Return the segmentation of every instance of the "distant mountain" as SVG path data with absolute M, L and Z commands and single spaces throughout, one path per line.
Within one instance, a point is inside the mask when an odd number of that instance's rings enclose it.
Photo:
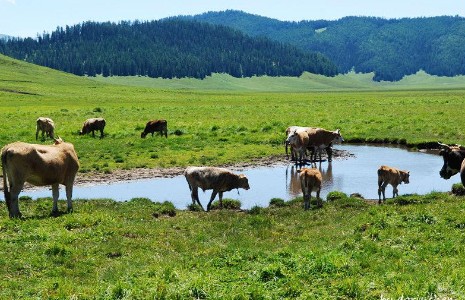
M 248 77 L 257 75 L 280 76 L 300 76 L 304 71 L 329 76 L 337 74 L 337 67 L 323 55 L 299 49 L 294 46 L 282 43 L 263 37 L 251 37 L 241 32 L 228 27 L 190 20 L 167 19 L 162 21 L 106 23 L 87 22 L 58 29 L 50 34 L 45 34 L 35 39 L 16 39 L 0 42 L 0 53 L 19 59 L 79 75 L 97 75 L 110 76 L 114 75 L 129 76 L 139 75 L 152 77 L 177 78 L 185 77 L 204 78 L 213 73 L 226 73 L 236 77 Z
M 241 31 L 251 36 L 264 36 L 280 42 L 292 44 L 303 50 L 320 52 L 331 59 L 338 67 L 340 72 L 346 72 L 352 69 L 362 73 L 375 72 L 375 80 L 396 81 L 407 75 L 414 74 L 419 70 L 423 70 L 430 74 L 444 76 L 465 75 L 465 18 L 444 16 L 440 17 L 422 18 L 387 19 L 368 17 L 348 17 L 333 21 L 320 20 L 314 21 L 286 22 L 237 11 L 228 10 L 221 12 L 211 12 L 199 15 L 179 18 L 191 19 L 209 23 L 225 25 Z

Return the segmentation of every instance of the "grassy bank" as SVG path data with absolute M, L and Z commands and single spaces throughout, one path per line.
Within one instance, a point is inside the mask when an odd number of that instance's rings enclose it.
M 35 142 L 35 119 L 40 116 L 50 116 L 56 123 L 56 133 L 66 141 L 74 143 L 81 163 L 81 172 L 95 171 L 110 172 L 116 169 L 130 169 L 146 167 L 167 167 L 193 165 L 217 165 L 249 160 L 283 153 L 284 129 L 290 125 L 301 125 L 318 126 L 330 129 L 340 128 L 346 141 L 383 141 L 415 144 L 440 140 L 447 143 L 465 143 L 464 132 L 465 120 L 453 117 L 460 111 L 465 110 L 465 90 L 419 90 L 389 91 L 289 92 L 202 91 L 168 90 L 105 84 L 17 61 L 0 56 L 0 117 L 3 121 L 0 133 L 0 146 L 15 141 Z M 78 131 L 86 118 L 101 116 L 107 120 L 106 137 L 102 140 L 88 136 L 79 136 Z M 159 137 L 140 139 L 140 133 L 148 120 L 162 118 L 168 121 L 169 139 Z M 51 141 L 38 141 L 45 144 Z
M 26 218 L 22 220 L 7 219 L 5 204 L 0 203 L 0 285 L 0 299 L 17 299 L 226 299 L 345 299 L 354 298 L 369 299 L 435 296 L 462 299 L 465 292 L 464 267 L 465 252 L 464 233 L 465 223 L 463 198 L 441 193 L 433 193 L 425 196 L 403 196 L 382 206 L 365 204 L 362 200 L 340 198 L 324 204 L 323 208 L 303 211 L 301 199 L 297 199 L 287 206 L 256 209 L 246 212 L 222 210 L 209 212 L 176 211 L 169 216 L 162 211 L 164 206 L 140 198 L 124 203 L 104 199 L 75 201 L 75 212 L 54 218 L 49 217 L 51 199 L 43 199 L 36 201 L 22 200 L 21 207 Z M 59 208 L 66 209 L 63 201 Z

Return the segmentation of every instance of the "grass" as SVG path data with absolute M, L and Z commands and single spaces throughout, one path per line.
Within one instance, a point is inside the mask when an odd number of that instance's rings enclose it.
M 20 205 L 26 218 L 22 220 L 8 220 L 4 203 L 0 203 L 0 274 L 3 279 L 0 284 L 0 299 L 42 299 L 307 299 L 370 299 L 410 297 L 448 297 L 459 300 L 465 291 L 463 274 L 465 270 L 464 215 L 465 205 L 463 199 L 443 192 L 424 196 L 405 196 L 402 205 L 393 202 L 383 205 L 368 205 L 354 199 L 351 205 L 346 197 L 326 202 L 321 209 L 303 210 L 301 197 L 284 206 L 255 209 L 249 213 L 236 210 L 214 210 L 208 213 L 178 210 L 173 214 L 160 212 L 170 210 L 169 203 L 153 203 L 142 198 L 126 202 L 116 202 L 106 199 L 76 200 L 74 213 L 50 218 L 51 199 L 22 200 Z M 64 211 L 66 204 L 60 200 L 60 209 Z
M 35 119 L 40 116 L 49 116 L 55 121 L 57 134 L 65 140 L 74 144 L 80 160 L 82 173 L 93 171 L 108 173 L 118 169 L 127 169 L 197 165 L 224 165 L 283 153 L 284 129 L 290 125 L 318 126 L 329 129 L 340 128 L 346 141 L 361 142 L 387 142 L 406 143 L 412 146 L 428 142 L 465 143 L 465 121 L 459 118 L 451 119 L 457 112 L 465 109 L 465 89 L 447 90 L 440 89 L 434 90 L 302 92 L 261 92 L 169 90 L 107 84 L 32 65 L 0 56 L 0 117 L 4 120 L 0 134 L 0 146 L 15 141 L 35 142 Z M 101 139 L 77 135 L 86 118 L 103 116 L 107 120 L 106 137 Z M 140 138 L 140 133 L 148 120 L 162 118 L 168 121 L 169 137 Z M 38 141 L 45 144 L 51 141 Z

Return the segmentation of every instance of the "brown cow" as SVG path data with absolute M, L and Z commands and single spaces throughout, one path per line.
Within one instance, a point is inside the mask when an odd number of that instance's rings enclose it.
M 193 204 L 198 203 L 203 208 L 199 200 L 198 193 L 199 186 L 203 191 L 212 189 L 213 191 L 206 210 L 209 211 L 212 203 L 217 194 L 219 194 L 220 208 L 222 208 L 222 199 L 223 193 L 235 189 L 242 188 L 246 190 L 250 189 L 247 177 L 242 174 L 238 175 L 225 168 L 209 167 L 187 167 L 184 173 L 184 175 L 191 191 L 191 196 Z
M 332 162 L 332 144 L 342 143 L 344 140 L 340 132 L 340 128 L 334 131 L 330 131 L 325 129 L 320 128 L 316 128 L 308 132 L 309 139 L 308 148 L 312 150 L 311 161 L 316 161 L 316 157 L 317 151 L 319 154 L 319 159 L 321 162 L 321 150 L 326 149 L 328 157 L 328 162 Z
M 304 209 L 307 210 L 310 208 L 311 194 L 312 192 L 316 192 L 317 202 L 318 200 L 318 206 L 321 206 L 320 194 L 322 182 L 322 177 L 321 173 L 318 169 L 314 168 L 302 168 L 300 171 L 300 176 L 301 188 L 303 193 L 304 201 Z
M 385 193 L 385 189 L 388 184 L 391 184 L 393 187 L 393 199 L 398 195 L 398 191 L 397 186 L 402 183 L 409 184 L 409 171 L 400 170 L 396 168 L 382 165 L 377 171 L 378 175 L 378 187 L 379 203 L 381 203 L 381 194 L 382 192 L 384 202 L 386 200 Z
M 293 150 L 291 145 L 288 143 L 287 139 L 291 133 L 297 130 L 298 131 L 305 131 L 308 133 L 317 128 L 313 127 L 292 126 L 291 126 L 287 127 L 285 132 L 286 136 L 285 145 L 285 151 L 288 158 L 288 148 L 292 149 L 291 150 L 291 159 L 293 161 L 297 159 L 294 155 L 296 154 L 292 151 Z
M 3 173 L 3 183 L 5 199 L 10 217 L 21 217 L 18 201 L 18 196 L 23 188 L 25 182 L 38 186 L 52 185 L 53 204 L 52 215 L 58 212 L 57 202 L 59 195 L 59 184 L 65 185 L 66 189 L 68 212 L 72 212 L 72 201 L 71 203 L 73 185 L 76 174 L 79 168 L 79 163 L 77 155 L 72 144 L 63 142 L 61 139 L 56 139 L 54 145 L 41 145 L 18 142 L 12 143 L 4 146 L 1 152 L 1 157 Z
M 54 139 L 54 132 L 55 126 L 53 120 L 49 118 L 43 117 L 39 117 L 36 121 L 36 141 L 38 138 L 39 131 L 41 131 L 42 135 L 42 139 L 44 139 L 44 134 L 49 137 L 53 139 Z
M 295 161 L 300 163 L 301 164 L 305 163 L 306 154 L 306 150 L 308 146 L 309 141 L 309 137 L 306 131 L 304 130 L 295 129 L 294 131 L 289 134 L 286 140 L 286 144 L 289 144 L 291 148 L 291 153 L 292 157 L 295 157 Z
M 167 137 L 167 121 L 165 120 L 152 120 L 148 122 L 147 123 L 144 130 L 141 134 L 141 138 L 146 138 L 147 134 L 151 133 L 153 138 L 154 132 L 159 132 L 162 137 L 164 134 L 166 139 Z
M 92 132 L 92 136 L 95 137 L 95 135 L 94 131 L 100 131 L 100 138 L 104 138 L 104 130 L 106 123 L 105 119 L 101 118 L 90 118 L 85 121 L 79 135 L 83 135 Z

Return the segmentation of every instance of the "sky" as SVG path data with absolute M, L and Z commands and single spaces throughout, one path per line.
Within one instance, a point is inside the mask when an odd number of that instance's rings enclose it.
M 190 1 L 184 0 L 0 0 L 0 34 L 23 37 L 34 37 L 45 32 L 52 32 L 59 26 L 73 25 L 88 21 L 104 22 L 108 21 L 117 22 L 123 20 L 138 20 L 142 21 L 151 20 L 156 20 L 171 16 L 199 14 L 210 11 L 221 11 L 232 9 L 285 21 L 320 20 L 318 19 L 335 20 L 347 16 L 371 16 L 387 18 L 420 17 L 442 16 L 444 15 L 465 17 L 465 4 L 463 0 L 283 0 L 194 0 Z

